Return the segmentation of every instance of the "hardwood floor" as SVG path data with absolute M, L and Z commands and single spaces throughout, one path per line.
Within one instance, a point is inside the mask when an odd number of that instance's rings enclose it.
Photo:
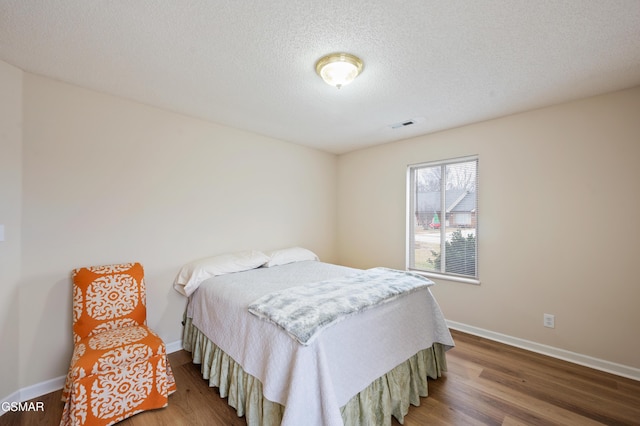
M 412 407 L 405 419 L 404 426 L 429 425 L 596 425 L 640 425 L 640 382 L 609 374 L 456 331 L 451 331 L 457 346 L 447 355 L 448 371 L 445 377 L 429 383 L 429 397 L 422 400 L 419 408 Z
M 422 399 L 419 407 L 411 407 L 404 421 L 404 426 L 443 425 L 618 425 L 640 425 L 640 382 L 623 378 L 452 330 L 456 347 L 447 353 L 448 372 L 438 380 L 429 382 L 429 397 Z M 244 418 L 238 418 L 234 409 L 229 407 L 214 388 L 209 388 L 206 381 L 201 378 L 199 367 L 192 364 L 188 353 L 180 351 L 169 356 L 179 390 L 172 395 L 167 408 L 139 414 L 120 423 L 124 426 L 189 425 L 227 426 L 246 425 Z M 0 417 L 0 425 L 13 426 L 58 426 L 62 410 L 60 390 L 33 400 L 44 402 L 45 412 L 7 413 Z M 400 425 L 394 418 L 392 425 Z

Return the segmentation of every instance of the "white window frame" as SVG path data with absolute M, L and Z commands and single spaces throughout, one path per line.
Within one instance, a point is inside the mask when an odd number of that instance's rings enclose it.
M 448 165 L 472 161 L 476 161 L 476 197 L 478 197 L 479 155 L 469 156 L 422 163 L 407 166 L 407 192 L 406 197 L 407 203 L 406 226 L 406 269 L 419 274 L 432 278 L 475 284 L 480 284 L 479 271 L 479 222 L 478 205 L 476 204 L 476 229 L 475 233 L 476 243 L 476 262 L 475 277 L 444 272 L 428 271 L 414 268 L 415 244 L 415 228 L 416 224 L 415 215 L 415 196 L 416 192 L 415 177 L 415 171 L 423 168 L 440 166 L 444 168 Z M 439 219 L 444 226 L 441 227 L 441 237 L 443 257 L 446 258 L 444 247 L 445 240 L 444 236 L 446 229 L 446 216 Z M 442 179 L 441 186 L 441 211 L 446 211 L 443 205 L 445 202 L 445 179 Z M 446 264 L 443 260 L 442 265 Z

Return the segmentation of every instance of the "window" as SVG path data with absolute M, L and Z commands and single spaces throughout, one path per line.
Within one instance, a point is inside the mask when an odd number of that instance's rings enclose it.
M 478 238 L 478 158 L 474 156 L 408 166 L 407 268 L 438 277 L 468 282 L 478 283 L 477 244 Z

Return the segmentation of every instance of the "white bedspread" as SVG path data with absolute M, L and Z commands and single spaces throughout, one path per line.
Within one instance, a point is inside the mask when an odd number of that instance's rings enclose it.
M 189 300 L 187 314 L 204 334 L 242 366 L 247 373 L 256 377 L 262 382 L 264 397 L 285 406 L 282 426 L 310 425 L 327 426 L 342 425 L 340 408 L 374 380 L 415 354 L 437 342 L 450 347 L 454 344 L 439 307 L 428 287 L 348 318 L 325 330 L 309 346 L 302 346 L 274 324 L 261 320 L 247 312 L 251 302 L 266 294 L 301 284 L 340 277 L 358 270 L 314 261 L 305 261 L 269 268 L 262 268 L 215 277 L 203 282 Z

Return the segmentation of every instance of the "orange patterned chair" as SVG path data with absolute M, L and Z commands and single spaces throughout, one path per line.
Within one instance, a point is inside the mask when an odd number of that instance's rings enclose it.
M 146 324 L 146 310 L 144 272 L 140 263 L 131 263 L 80 268 L 73 271 L 73 326 L 74 350 L 62 397 L 65 404 L 60 425 L 111 425 L 142 411 L 165 407 L 168 403 L 168 395 L 177 390 L 168 360 L 164 343 Z

